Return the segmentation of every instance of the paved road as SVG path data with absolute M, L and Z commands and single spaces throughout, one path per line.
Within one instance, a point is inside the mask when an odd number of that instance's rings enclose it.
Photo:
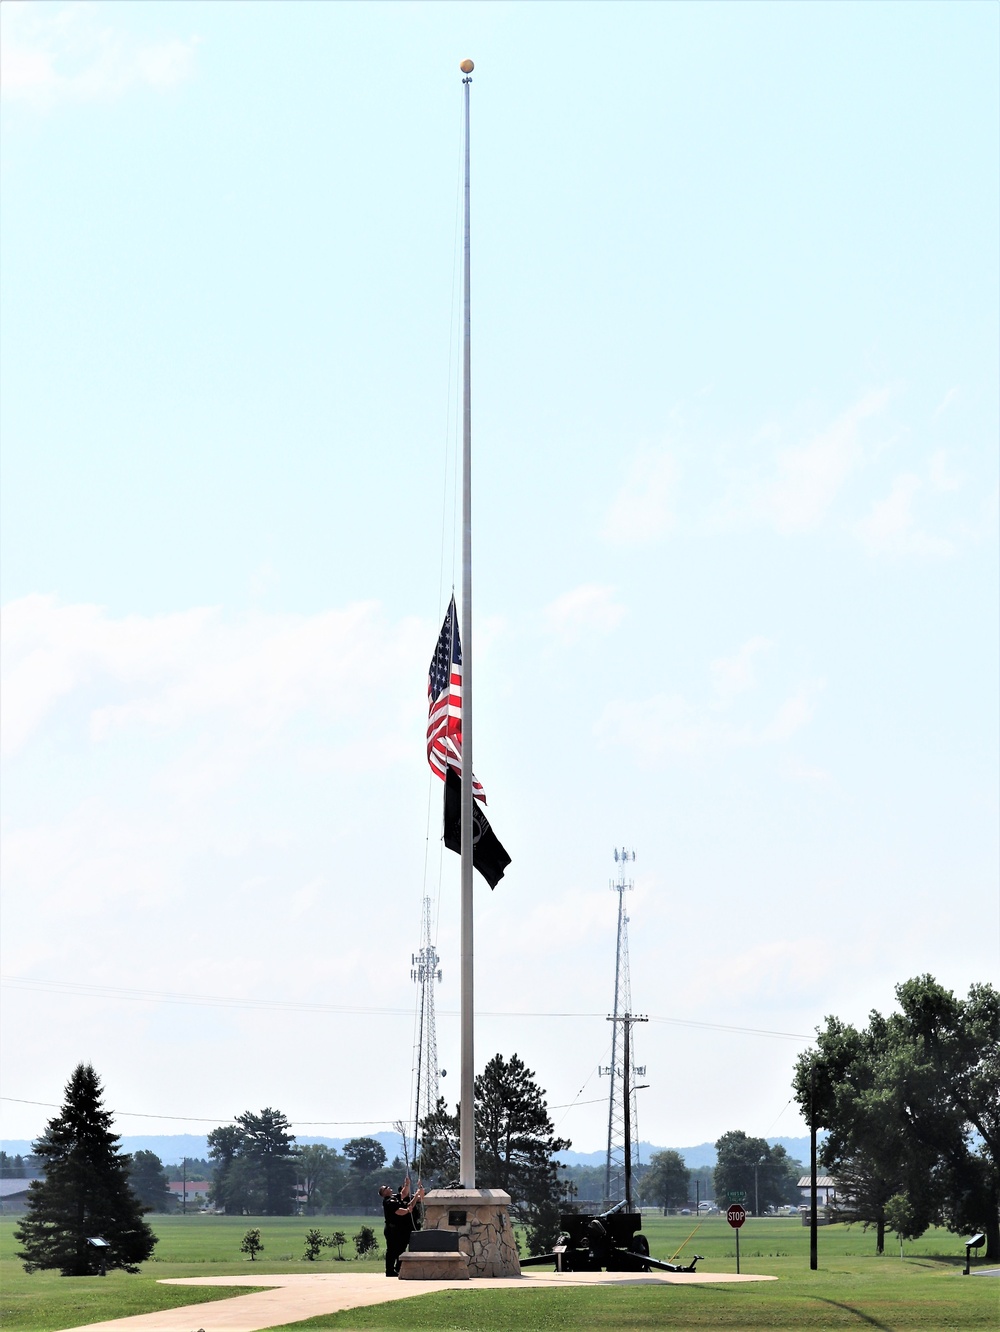
M 471 1282 L 421 1281 L 399 1281 L 375 1274 L 302 1274 L 183 1278 L 167 1279 L 163 1284 L 202 1287 L 268 1286 L 269 1289 L 206 1304 L 193 1305 L 86 1325 L 86 1332 L 255 1332 L 320 1315 L 452 1289 L 463 1290 L 592 1285 L 671 1284 L 694 1284 L 765 1281 L 775 1277 L 709 1273 L 584 1273 L 560 1274 L 535 1271 L 516 1279 L 478 1279 Z

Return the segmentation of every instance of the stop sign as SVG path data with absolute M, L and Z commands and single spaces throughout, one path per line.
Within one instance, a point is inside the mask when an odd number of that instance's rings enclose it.
M 746 1217 L 746 1212 L 743 1206 L 739 1204 L 731 1204 L 727 1211 L 727 1220 L 730 1226 L 738 1230 L 744 1224 Z

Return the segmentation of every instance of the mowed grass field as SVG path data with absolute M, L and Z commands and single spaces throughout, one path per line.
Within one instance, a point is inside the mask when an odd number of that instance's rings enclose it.
M 747 1285 L 675 1287 L 658 1285 L 551 1290 L 530 1289 L 491 1292 L 474 1286 L 288 1325 L 288 1329 L 441 1329 L 486 1332 L 576 1329 L 721 1328 L 855 1328 L 951 1330 L 1000 1327 L 1000 1278 L 961 1276 L 964 1254 L 959 1238 L 939 1229 L 906 1246 L 902 1261 L 897 1246 L 878 1259 L 872 1233 L 840 1226 L 819 1229 L 819 1271 L 809 1271 L 808 1230 L 795 1219 L 748 1220 L 741 1233 L 741 1271 L 778 1277 L 777 1281 Z M 159 1239 L 155 1257 L 136 1277 L 114 1272 L 106 1278 L 63 1278 L 49 1272 L 27 1275 L 14 1257 L 16 1217 L 0 1217 L 0 1318 L 10 1332 L 48 1332 L 113 1317 L 229 1297 L 233 1290 L 158 1286 L 157 1277 L 250 1274 L 254 1272 L 381 1271 L 379 1259 L 355 1260 L 350 1239 L 364 1223 L 374 1226 L 381 1239 L 378 1218 L 230 1218 L 199 1215 L 150 1217 Z M 701 1271 L 735 1272 L 735 1236 L 722 1217 L 706 1218 L 692 1237 L 696 1219 L 646 1216 L 643 1226 L 654 1257 L 669 1259 L 684 1244 L 683 1255 L 704 1254 Z M 344 1231 L 350 1238 L 341 1264 L 328 1249 L 316 1264 L 302 1261 L 305 1231 Z M 249 1226 L 260 1227 L 265 1249 L 254 1265 L 239 1253 L 240 1238 Z

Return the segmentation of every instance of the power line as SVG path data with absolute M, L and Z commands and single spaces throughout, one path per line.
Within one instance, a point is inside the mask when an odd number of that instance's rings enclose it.
M 234 1123 L 236 1117 L 231 1115 L 215 1116 L 182 1116 L 149 1112 L 136 1112 L 112 1109 L 108 1113 L 123 1117 L 133 1117 L 182 1122 L 222 1124 Z M 303 1127 L 358 1127 L 384 1125 L 392 1126 L 395 1120 L 386 1118 L 382 1119 L 359 1121 L 308 1121 L 289 1118 L 289 1125 Z M 60 1104 L 7 1096 L 0 1096 L 0 1101 L 37 1106 L 45 1108 L 62 1109 Z
M 92 984 L 11 977 L 2 977 L 0 983 L 5 987 L 39 992 L 73 994 L 85 997 L 262 1011 L 307 1012 L 338 1015 L 413 1017 L 413 1008 L 398 1008 L 252 999 L 127 988 Z M 649 1022 L 709 1031 L 809 1042 L 815 1039 L 814 1035 L 748 1027 L 732 1024 L 650 1015 Z M 607 1019 L 606 1011 L 561 1011 L 477 1010 L 477 1019 Z M 437 1009 L 438 1017 L 454 1018 L 459 1016 L 459 1010 Z

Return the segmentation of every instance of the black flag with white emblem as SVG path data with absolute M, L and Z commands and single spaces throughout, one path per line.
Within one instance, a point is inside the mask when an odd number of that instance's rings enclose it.
M 512 860 L 493 832 L 482 806 L 474 801 L 473 816 L 473 865 L 486 880 L 493 890 Z M 444 840 L 447 848 L 461 854 L 461 777 L 449 766 L 446 773 L 444 809 Z

